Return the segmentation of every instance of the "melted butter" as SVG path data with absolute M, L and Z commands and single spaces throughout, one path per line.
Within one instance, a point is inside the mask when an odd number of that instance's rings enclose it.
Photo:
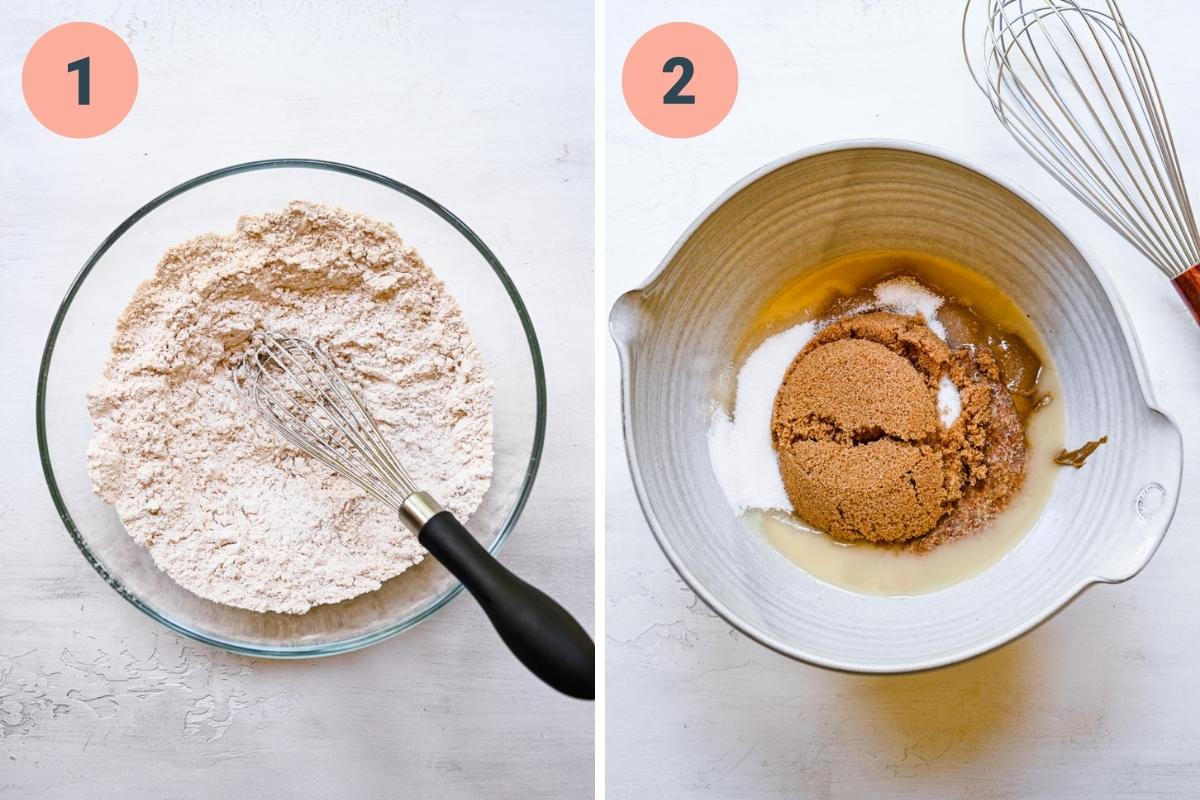
M 1045 347 L 1026 314 L 994 284 L 961 264 L 934 257 L 911 253 L 870 252 L 839 259 L 811 271 L 770 299 L 754 320 L 737 352 L 736 363 L 741 363 L 766 338 L 801 322 L 844 314 L 873 300 L 873 286 L 896 275 L 910 275 L 946 300 L 937 315 L 952 346 L 967 344 L 991 349 L 1026 429 L 1027 465 L 1023 487 L 999 515 L 982 530 L 921 554 L 865 543 L 849 544 L 837 541 L 808 526 L 791 514 L 751 510 L 742 516 L 747 526 L 805 571 L 818 579 L 853 591 L 879 595 L 913 595 L 936 591 L 968 579 L 994 564 L 1019 543 L 1036 522 L 1051 495 L 1058 469 L 1054 461 L 1065 438 L 1065 415 L 1059 381 Z M 725 384 L 721 393 L 730 404 L 735 387 Z

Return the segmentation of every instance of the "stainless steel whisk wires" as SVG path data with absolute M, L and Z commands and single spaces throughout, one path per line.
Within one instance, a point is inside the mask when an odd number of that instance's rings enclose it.
M 1025 150 L 1066 187 L 1173 280 L 1200 263 L 1200 237 L 1158 87 L 1141 45 L 1128 29 L 1115 2 L 1106 0 L 1103 11 L 1074 0 L 985 0 L 986 23 L 978 58 L 973 58 L 967 32 L 973 0 L 968 0 L 963 19 L 963 49 L 972 77 L 989 100 L 995 114 Z
M 236 386 L 257 408 L 268 423 L 290 443 L 321 461 L 391 507 L 399 510 L 418 489 L 381 434 L 374 420 L 326 354 L 308 342 L 282 333 L 272 331 L 254 334 L 240 366 L 233 374 Z
M 417 487 L 380 432 L 375 421 L 329 357 L 313 344 L 281 332 L 254 333 L 240 364 L 232 372 L 236 387 L 284 439 L 327 465 L 397 511 L 401 522 L 415 533 L 419 543 L 472 593 L 514 655 L 542 680 L 572 697 L 594 699 L 594 643 L 577 621 L 554 600 L 508 571 L 454 516 Z

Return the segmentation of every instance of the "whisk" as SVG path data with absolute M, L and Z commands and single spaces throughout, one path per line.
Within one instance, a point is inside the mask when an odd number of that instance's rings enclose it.
M 1014 137 L 1046 170 L 1141 252 L 1172 281 L 1200 325 L 1200 238 L 1159 90 L 1141 45 L 1129 30 L 1115 1 L 1089 3 L 1072 0 L 983 0 L 986 23 L 978 52 L 967 40 L 973 1 L 968 0 L 962 21 L 963 49 L 972 77 L 989 100 L 996 115 Z
M 278 332 L 255 333 L 234 376 L 235 385 L 284 439 L 324 463 L 397 511 L 402 522 L 431 554 L 466 586 L 482 607 L 505 643 L 525 666 L 551 686 L 572 697 L 594 699 L 594 643 L 578 623 L 555 601 L 520 579 L 495 560 L 451 513 L 442 509 L 428 493 L 421 491 L 383 437 L 369 412 L 326 354 L 309 342 Z

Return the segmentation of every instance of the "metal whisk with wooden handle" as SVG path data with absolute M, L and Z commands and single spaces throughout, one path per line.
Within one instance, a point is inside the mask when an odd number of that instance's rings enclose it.
M 255 333 L 239 367 L 234 372 L 234 383 L 281 436 L 398 511 L 401 520 L 436 559 L 460 580 L 482 606 L 502 639 L 523 664 L 548 684 L 571 697 L 594 699 L 594 644 L 582 627 L 555 601 L 511 573 L 490 555 L 450 512 L 443 510 L 430 495 L 419 489 L 378 430 L 373 418 L 325 353 L 307 341 L 277 332 Z
M 1140 44 L 1128 29 L 1114 0 L 1090 4 L 1073 0 L 983 0 L 976 5 L 987 19 L 980 49 L 967 40 L 974 0 L 968 0 L 963 20 L 963 51 L 973 78 L 990 101 L 996 115 L 1017 141 L 1052 175 L 1171 278 L 1196 320 L 1200 324 L 1200 237 L 1157 85 Z

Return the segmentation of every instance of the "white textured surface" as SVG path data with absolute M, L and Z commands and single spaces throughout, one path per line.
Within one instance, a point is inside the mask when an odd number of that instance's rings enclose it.
M 555 595 L 592 628 L 593 511 L 592 410 L 592 215 L 591 10 L 582 3 L 400 3 L 171 4 L 143 2 L 5 4 L 0 25 L 0 341 L 0 480 L 0 798 L 81 797 L 583 797 L 593 786 L 593 706 L 559 697 L 526 673 L 505 650 L 476 606 L 463 596 L 413 631 L 362 652 L 318 661 L 282 663 L 236 657 L 177 637 L 116 596 L 83 560 L 56 517 L 39 469 L 33 423 L 36 368 L 50 320 L 70 280 L 99 241 L 139 204 L 188 177 L 235 162 L 281 155 L 335 159 L 377 170 L 426 191 L 462 217 L 498 253 L 527 301 L 547 358 L 550 417 L 543 468 L 526 511 L 501 558 Z M 140 63 L 141 94 L 129 118 L 112 133 L 87 142 L 63 139 L 43 130 L 30 116 L 20 96 L 20 65 L 30 44 L 53 25 L 78 18 L 101 22 L 126 37 Z
M 821 671 L 774 654 L 732 631 L 689 592 L 659 552 L 636 504 L 624 461 L 614 389 L 607 399 L 607 763 L 609 799 L 658 798 L 1003 798 L 1194 797 L 1200 782 L 1200 701 L 1195 699 L 1200 558 L 1200 498 L 1185 493 L 1166 541 L 1145 572 L 1127 584 L 1094 588 L 1043 627 L 1006 648 L 956 667 L 911 676 L 865 677 Z M 1200 333 L 1168 284 L 1032 162 L 999 126 L 963 68 L 958 37 L 960 3 L 943 0 L 872 0 L 791 4 L 760 2 L 735 4 L 611 1 L 608 8 L 607 299 L 645 280 L 681 232 L 726 187 L 758 166 L 791 151 L 828 140 L 882 136 L 923 141 L 946 147 L 1014 179 L 1056 210 L 1061 222 L 1115 278 L 1132 316 L 1160 403 L 1181 422 L 1189 455 L 1200 449 L 1200 427 L 1190 413 L 1200 392 Z M 716 130 L 695 140 L 655 138 L 630 117 L 619 94 L 620 64 L 635 39 L 655 24 L 681 18 L 709 26 L 726 40 L 738 60 L 742 82 L 733 112 Z M 1191 56 L 1200 11 L 1180 0 L 1152 4 L 1126 2 L 1124 10 L 1156 68 L 1194 195 L 1200 194 L 1200 83 Z M 615 352 L 610 346 L 606 379 L 615 388 Z M 1188 465 L 1184 485 L 1200 474 Z

